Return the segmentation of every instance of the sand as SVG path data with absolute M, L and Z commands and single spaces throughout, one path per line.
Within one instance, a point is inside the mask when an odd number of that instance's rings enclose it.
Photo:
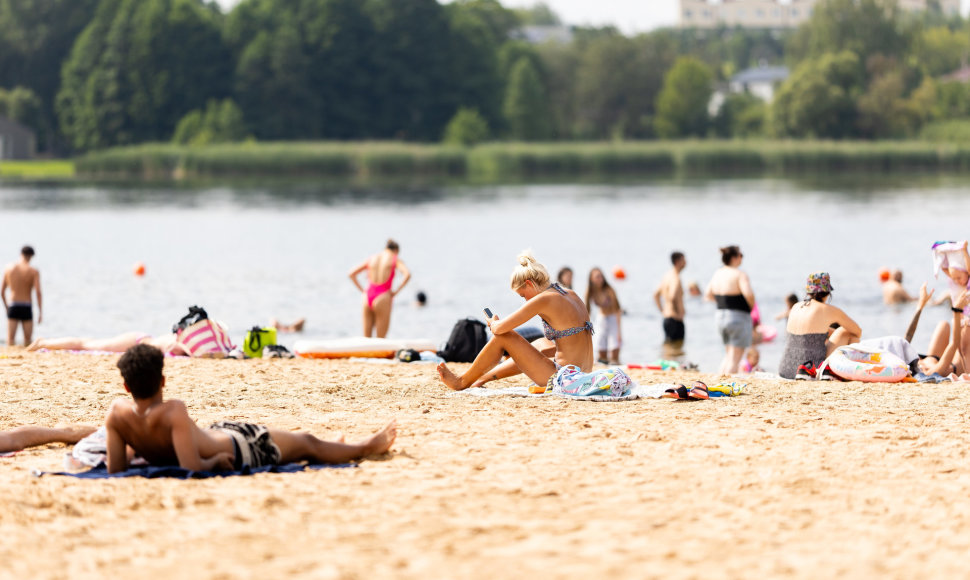
M 176 359 L 167 361 L 168 395 L 183 399 L 200 425 L 222 418 L 244 419 L 331 436 L 363 437 L 396 416 L 401 434 L 391 453 L 352 468 L 195 481 L 129 479 L 102 481 L 31 475 L 32 469 L 60 470 L 66 448 L 54 444 L 0 460 L 0 578 L 167 577 L 175 573 L 197 578 L 539 578 L 965 577 L 970 541 L 970 515 L 967 420 L 970 392 L 961 386 L 867 385 L 856 383 L 753 381 L 744 397 L 699 402 L 660 400 L 596 403 L 552 399 L 480 398 L 449 392 L 438 383 L 432 365 L 292 360 L 225 361 Z M 0 430 L 27 424 L 99 423 L 110 401 L 124 394 L 111 356 L 24 353 L 10 350 L 0 360 Z M 630 371 L 641 383 L 717 378 L 706 374 Z M 525 380 L 507 380 L 505 386 L 526 386 Z

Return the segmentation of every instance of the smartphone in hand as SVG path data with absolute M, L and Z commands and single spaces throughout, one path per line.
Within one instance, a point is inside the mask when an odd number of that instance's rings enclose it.
M 489 320 L 493 318 L 493 314 L 491 310 L 490 309 L 486 307 L 485 309 L 484 307 L 484 313 Z

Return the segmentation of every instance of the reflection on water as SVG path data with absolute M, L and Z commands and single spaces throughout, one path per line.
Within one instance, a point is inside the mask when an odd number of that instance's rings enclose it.
M 190 304 L 201 304 L 241 336 L 244 329 L 269 319 L 307 317 L 307 337 L 347 336 L 359 333 L 360 298 L 346 274 L 392 236 L 402 244 L 401 256 L 413 272 L 412 284 L 398 297 L 391 336 L 424 337 L 443 342 L 457 318 L 479 315 L 484 305 L 504 316 L 522 304 L 506 282 L 518 252 L 529 247 L 553 271 L 564 265 L 573 267 L 581 296 L 589 268 L 623 265 L 628 279 L 614 283 L 625 312 L 623 360 L 640 363 L 677 356 L 663 347 L 661 319 L 651 296 L 675 249 L 686 253 L 688 264 L 682 280 L 705 284 L 719 264 L 718 246 L 740 244 L 765 322 L 784 328 L 772 316 L 784 308 L 784 295 L 802 291 L 805 275 L 818 269 L 831 272 L 836 290 L 832 300 L 860 322 L 866 336 L 904 333 L 911 309 L 883 307 L 877 273 L 882 267 L 901 267 L 911 294 L 924 279 L 942 290 L 932 276 L 929 248 L 934 240 L 970 237 L 970 199 L 965 178 L 930 176 L 841 177 L 832 178 L 705 180 L 664 180 L 648 183 L 373 187 L 310 183 L 254 184 L 215 187 L 39 186 L 6 183 L 0 189 L 0 261 L 14 260 L 22 243 L 34 244 L 44 285 L 45 321 L 37 330 L 43 337 L 78 334 L 104 336 L 130 330 L 164 333 Z M 718 366 L 722 350 L 713 324 L 713 305 L 687 297 L 685 357 L 712 371 Z M 942 308 L 925 313 L 915 343 L 923 349 L 937 320 L 947 317 Z M 783 337 L 762 346 L 762 367 L 776 369 Z M 139 280 L 130 273 L 133 262 L 145 262 L 149 275 Z M 428 293 L 428 308 L 410 306 L 418 289 Z

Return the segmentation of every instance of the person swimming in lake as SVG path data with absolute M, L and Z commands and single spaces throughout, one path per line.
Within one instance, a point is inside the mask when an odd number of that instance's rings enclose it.
M 753 336 L 751 311 L 755 303 L 755 297 L 747 274 L 739 269 L 744 257 L 738 246 L 732 245 L 720 249 L 722 256 L 723 266 L 716 271 L 711 280 L 705 293 L 705 299 L 716 302 L 717 306 L 715 320 L 725 348 L 725 354 L 719 370 L 721 374 L 736 374 L 745 351 L 752 343 Z
M 609 284 L 600 268 L 593 268 L 589 275 L 585 301 L 588 312 L 592 314 L 593 305 L 597 307 L 598 313 L 594 327 L 598 336 L 597 345 L 598 355 L 597 359 L 599 363 L 619 365 L 619 353 L 622 343 L 622 335 L 621 324 L 622 310 L 615 291 Z
M 592 325 L 588 317 L 588 310 L 583 300 L 573 291 L 551 282 L 548 271 L 528 250 L 518 256 L 518 264 L 511 276 L 510 288 L 527 302 L 503 320 L 495 314 L 486 321 L 493 335 L 468 369 L 458 376 L 443 362 L 437 368 L 441 381 L 454 391 L 480 386 L 486 382 L 523 373 L 539 385 L 551 386 L 560 372 L 568 371 L 565 367 L 573 365 L 585 374 L 591 371 L 593 363 Z M 541 317 L 547 348 L 537 347 L 515 332 L 516 328 L 536 316 Z M 501 362 L 506 351 L 511 359 Z
M 806 284 L 806 299 L 792 308 L 786 325 L 787 339 L 779 368 L 779 375 L 784 378 L 814 378 L 816 369 L 837 347 L 856 342 L 861 338 L 862 328 L 841 309 L 827 303 L 833 290 L 829 274 L 825 272 L 817 272 L 809 275 Z
M 350 278 L 363 295 L 363 335 L 369 338 L 375 334 L 380 338 L 385 338 L 388 332 L 394 297 L 403 289 L 410 279 L 411 275 L 404 262 L 399 259 L 399 244 L 390 238 L 382 252 L 371 257 L 349 273 Z M 403 278 L 396 290 L 392 288 L 396 270 L 401 270 Z M 358 280 L 358 274 L 367 271 L 368 286 L 365 290 Z

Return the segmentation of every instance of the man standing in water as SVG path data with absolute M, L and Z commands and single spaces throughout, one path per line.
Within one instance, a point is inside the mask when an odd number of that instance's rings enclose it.
M 686 267 L 686 260 L 683 253 L 674 251 L 671 255 L 672 268 L 664 276 L 654 295 L 655 302 L 663 317 L 663 326 L 665 337 L 665 344 L 680 346 L 685 338 L 685 326 L 683 321 L 685 314 L 683 289 L 679 273 Z
M 31 246 L 24 246 L 21 251 L 21 260 L 6 267 L 4 273 L 0 293 L 7 316 L 8 322 L 7 345 L 13 347 L 18 324 L 22 324 L 25 346 L 31 343 L 33 329 L 32 292 L 36 293 L 38 312 L 38 324 L 42 322 L 42 297 L 38 270 L 29 265 L 35 252 Z M 11 293 L 11 300 L 8 304 L 7 295 L 8 286 Z
M 385 338 L 388 332 L 393 298 L 409 281 L 410 273 L 404 263 L 398 259 L 399 245 L 393 240 L 388 240 L 384 251 L 373 256 L 350 272 L 350 278 L 363 294 L 363 335 L 370 338 L 376 329 L 377 338 Z M 395 270 L 400 270 L 404 277 L 397 289 L 392 291 Z M 358 274 L 367 271 L 368 287 L 364 288 L 357 279 Z

